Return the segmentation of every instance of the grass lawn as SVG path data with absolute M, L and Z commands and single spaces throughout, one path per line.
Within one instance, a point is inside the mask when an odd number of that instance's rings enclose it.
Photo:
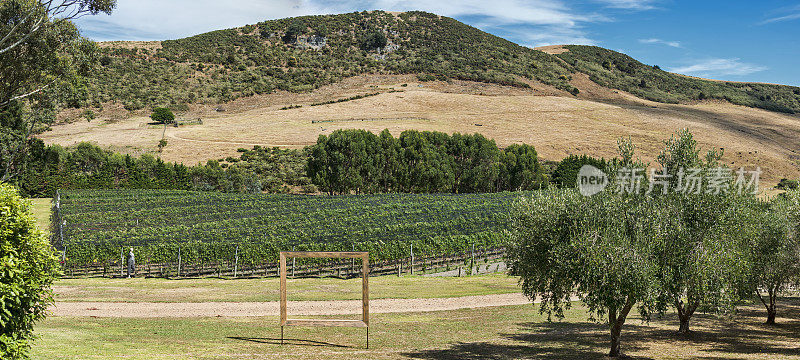
M 31 199 L 32 207 L 36 222 L 40 229 L 41 229 L 45 232 L 49 231 L 51 208 L 52 207 L 51 198 L 37 198 L 35 199 Z
M 103 359 L 118 358 L 156 360 L 163 359 L 490 359 L 602 359 L 607 351 L 608 331 L 604 326 L 586 322 L 586 310 L 578 303 L 566 312 L 564 321 L 550 323 L 531 305 L 420 313 L 376 314 L 371 318 L 370 349 L 364 349 L 364 329 L 340 328 L 286 328 L 287 345 L 279 346 L 280 330 L 277 317 L 137 319 L 50 317 L 36 326 L 38 338 L 33 347 L 33 359 Z M 697 358 L 708 359 L 800 359 L 800 298 L 782 299 L 777 327 L 764 326 L 764 310 L 759 306 L 746 307 L 732 320 L 699 314 L 692 321 L 693 334 L 685 338 L 677 334 L 678 323 L 675 314 L 645 323 L 631 317 L 623 329 L 622 348 L 624 353 L 634 358 L 671 359 Z
M 259 302 L 279 300 L 279 278 L 261 278 L 228 280 L 215 278 L 185 279 L 170 280 L 153 278 L 117 279 L 95 278 L 79 278 L 77 279 L 60 279 L 55 285 L 56 300 L 61 302 L 82 301 L 115 302 Z M 379 276 L 369 278 L 370 298 L 442 298 L 475 295 L 503 294 L 520 292 L 516 278 L 501 274 L 464 277 Z M 287 279 L 287 298 L 292 301 L 311 300 L 354 300 L 361 299 L 361 278 L 345 280 L 330 278 L 309 278 L 305 279 Z

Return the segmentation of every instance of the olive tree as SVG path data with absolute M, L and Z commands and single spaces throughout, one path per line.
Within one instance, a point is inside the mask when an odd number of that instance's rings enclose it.
M 788 285 L 799 282 L 800 276 L 800 238 L 798 238 L 798 227 L 800 227 L 800 207 L 798 203 L 800 192 L 793 191 L 770 202 L 762 202 L 743 208 L 736 224 L 731 225 L 737 227 L 736 237 L 746 248 L 747 262 L 750 267 L 748 272 L 747 291 L 751 292 L 765 306 L 767 314 L 766 324 L 774 325 L 777 313 L 776 306 L 778 295 L 785 294 Z
M 610 330 L 610 356 L 620 356 L 621 330 L 631 311 L 635 309 L 646 319 L 654 312 L 659 312 L 658 292 L 659 261 L 658 252 L 662 244 L 671 242 L 672 230 L 681 226 L 668 209 L 662 206 L 657 198 L 641 196 L 625 196 L 606 191 L 591 197 L 584 197 L 573 189 L 551 189 L 540 191 L 520 200 L 512 211 L 512 240 L 507 248 L 511 272 L 519 276 L 523 292 L 531 299 L 541 298 L 540 312 L 562 319 L 564 309 L 569 308 L 574 297 L 579 299 L 588 307 L 591 319 L 604 322 Z
M 743 275 L 740 247 L 735 243 L 726 240 L 731 231 L 726 219 L 735 215 L 735 204 L 739 201 L 756 201 L 751 197 L 735 194 L 728 181 L 720 185 L 721 191 L 710 191 L 706 181 L 719 166 L 720 152 L 710 151 L 702 158 L 696 141 L 687 129 L 679 131 L 666 141 L 664 148 L 657 158 L 662 168 L 663 181 L 667 182 L 671 192 L 665 195 L 657 189 L 653 194 L 662 198 L 661 202 L 668 203 L 674 217 L 681 223 L 681 231 L 673 230 L 674 241 L 665 244 L 661 254 L 660 268 L 661 301 L 674 307 L 680 322 L 679 332 L 687 335 L 690 331 L 690 320 L 698 309 L 710 312 L 730 311 L 737 300 L 736 288 Z M 693 184 L 691 179 L 692 175 L 700 177 L 701 181 Z
M 58 263 L 52 247 L 40 230 L 36 228 L 29 203 L 21 198 L 17 190 L 9 185 L 0 183 L 0 359 L 25 359 L 32 339 L 34 324 L 45 317 L 45 310 L 53 301 L 52 293 L 50 289 L 52 283 L 58 274 Z

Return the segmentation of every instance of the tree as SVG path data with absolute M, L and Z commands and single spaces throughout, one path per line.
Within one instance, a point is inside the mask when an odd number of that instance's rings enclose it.
M 464 135 L 456 133 L 448 138 L 447 147 L 447 154 L 453 158 L 454 186 L 451 191 L 455 193 L 464 193 L 487 192 L 492 191 L 498 174 L 498 149 L 494 140 L 490 140 L 479 134 L 469 135 Z
M 296 19 L 289 25 L 289 26 L 285 32 L 282 39 L 285 43 L 289 44 L 294 43 L 297 41 L 298 36 L 304 33 L 306 29 L 306 27 L 303 23 Z
M 700 150 L 689 129 L 681 129 L 665 143 L 665 147 L 657 158 L 667 176 L 670 189 L 684 189 L 665 196 L 665 200 L 675 209 L 673 216 L 681 220 L 681 231 L 675 230 L 675 241 L 665 245 L 662 254 L 662 273 L 663 301 L 674 305 L 680 321 L 679 333 L 689 334 L 691 318 L 699 308 L 714 312 L 731 309 L 736 299 L 736 276 L 741 274 L 741 267 L 745 265 L 734 256 L 737 249 L 724 241 L 730 233 L 730 228 L 723 225 L 728 217 L 734 216 L 736 202 L 755 201 L 751 198 L 740 198 L 731 192 L 709 193 L 702 189 L 695 191 L 686 187 L 687 175 L 694 171 L 707 175 L 717 166 L 722 153 L 714 151 L 708 151 L 704 159 L 700 157 Z
M 401 148 L 401 161 L 404 165 L 400 178 L 401 192 L 424 193 L 448 192 L 454 189 L 455 178 L 453 157 L 447 154 L 446 149 L 449 135 L 439 132 L 431 132 L 427 131 L 421 132 L 414 130 L 407 130 L 402 132 L 398 140 Z
M 380 187 L 381 181 L 380 170 L 384 169 L 381 140 L 373 133 L 363 130 L 348 129 L 346 130 L 336 130 L 328 136 L 321 135 L 317 143 L 312 149 L 312 155 L 308 162 L 307 171 L 309 177 L 321 190 L 330 194 L 365 193 L 377 192 Z
M 8 0 L 0 3 L 0 60 L 0 64 L 7 64 L 0 67 L 0 106 L 5 106 L 14 100 L 24 99 L 60 82 L 73 80 L 77 72 L 86 72 L 94 44 L 80 37 L 78 32 L 71 20 L 88 14 L 95 15 L 101 12 L 110 13 L 115 6 L 115 0 L 63 0 L 59 1 L 37 0 Z M 18 66 L 14 64 L 26 64 L 26 66 Z
M 71 20 L 86 14 L 109 13 L 115 5 L 114 0 L 64 0 L 60 1 L 8 0 L 0 2 L 0 111 L 6 119 L 1 129 L 4 135 L 0 145 L 0 181 L 12 181 L 22 171 L 33 136 L 47 129 L 60 105 L 77 106 L 85 97 L 86 87 L 81 78 L 91 70 L 95 61 L 96 44 L 81 37 Z M 14 126 L 4 126 L 11 122 Z
M 366 35 L 362 41 L 362 50 L 369 51 L 377 49 L 382 49 L 387 45 L 388 41 L 385 35 L 380 31 L 374 31 Z
M 746 203 L 755 199 L 729 194 L 725 195 L 705 194 L 674 194 L 660 197 L 673 209 L 672 216 L 680 223 L 680 227 L 671 230 L 675 235 L 670 243 L 665 243 L 661 252 L 661 294 L 663 303 L 673 305 L 680 321 L 679 332 L 684 335 L 690 333 L 690 320 L 699 308 L 707 312 L 719 312 L 730 311 L 739 299 L 739 294 L 736 290 L 746 271 L 745 257 L 740 246 L 731 239 L 734 228 L 731 220 L 737 216 L 737 203 Z
M 800 239 L 797 232 L 800 228 L 800 192 L 794 191 L 783 197 L 778 197 L 770 203 L 765 202 L 745 207 L 741 210 L 741 215 L 732 226 L 738 227 L 739 231 L 735 232 L 739 241 L 745 244 L 747 260 L 750 267 L 748 272 L 749 276 L 747 289 L 753 293 L 765 307 L 767 312 L 766 324 L 774 325 L 777 313 L 776 304 L 778 296 L 785 292 L 790 284 L 797 283 L 800 278 Z
M 29 203 L 20 197 L 18 191 L 9 185 L 0 183 L 0 301 L 0 356 L 4 359 L 25 359 L 33 337 L 33 325 L 45 317 L 45 310 L 53 301 L 51 285 L 59 273 L 57 260 L 52 247 L 35 224 Z
M 150 117 L 152 120 L 158 123 L 168 124 L 174 121 L 175 117 L 171 110 L 167 108 L 159 107 L 154 109 Z
M 568 157 L 563 159 L 558 164 L 552 175 L 552 182 L 562 188 L 575 188 L 577 185 L 577 178 L 580 168 L 585 165 L 591 165 L 602 171 L 608 171 L 608 164 L 605 159 L 601 158 L 600 159 L 591 157 L 586 155 L 571 155 Z
M 591 197 L 583 197 L 574 189 L 548 189 L 539 191 L 517 203 L 512 212 L 511 227 L 512 239 L 507 249 L 511 273 L 519 276 L 523 292 L 531 299 L 541 298 L 540 312 L 562 319 L 564 309 L 570 307 L 573 296 L 577 296 L 589 309 L 590 319 L 602 321 L 610 328 L 610 356 L 620 356 L 621 330 L 630 312 L 636 307 L 645 319 L 653 312 L 659 310 L 657 280 L 659 273 L 657 251 L 661 244 L 670 241 L 671 234 L 666 229 L 679 226 L 668 210 L 653 197 L 617 195 L 607 190 Z
M 497 190 L 519 191 L 520 190 L 534 190 L 546 186 L 546 181 L 542 173 L 541 167 L 538 160 L 538 155 L 534 147 L 526 144 L 512 144 L 499 153 L 499 173 L 497 179 Z

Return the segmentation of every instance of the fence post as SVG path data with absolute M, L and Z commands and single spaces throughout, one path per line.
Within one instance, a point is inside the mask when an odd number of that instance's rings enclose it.
M 473 268 L 475 268 L 475 245 L 473 241 L 472 247 L 471 260 L 471 264 L 470 275 L 473 275 Z M 477 272 L 477 269 L 474 271 Z
M 239 252 L 239 245 L 237 244 L 236 248 L 235 261 L 234 274 L 234 278 L 236 278 L 238 273 Z
M 295 278 L 295 271 L 296 259 L 294 256 L 292 259 L 292 278 Z M 293 245 L 292 250 L 293 251 L 295 251 L 295 247 Z
M 120 276 L 123 277 L 124 277 L 124 248 L 125 247 L 121 248 L 121 255 L 120 272 Z
M 414 264 L 414 258 L 413 245 L 413 241 L 411 244 L 411 260 L 410 269 L 410 273 L 412 276 L 414 272 L 413 268 Z
M 181 260 L 182 262 L 181 253 L 181 246 L 179 245 L 178 257 L 177 276 L 178 277 L 182 276 L 181 275 Z
M 66 220 L 63 220 L 63 225 L 61 221 L 60 220 L 59 222 L 59 231 L 60 241 L 62 245 L 63 248 L 62 253 L 62 261 L 66 267 L 66 244 L 64 241 L 63 232 L 63 228 L 66 224 Z

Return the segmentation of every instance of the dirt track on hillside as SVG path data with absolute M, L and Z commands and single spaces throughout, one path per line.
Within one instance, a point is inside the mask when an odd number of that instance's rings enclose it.
M 70 316 L 138 318 L 177 317 L 234 317 L 257 316 L 277 316 L 279 312 L 279 302 L 246 302 L 242 303 L 224 302 L 182 303 L 125 303 L 103 302 L 59 302 L 51 311 L 54 316 Z M 370 301 L 370 313 L 393 313 L 455 310 L 460 309 L 530 304 L 530 300 L 520 293 L 472 296 L 449 298 L 409 299 L 378 299 Z M 288 314 L 301 316 L 318 315 L 344 315 L 361 314 L 361 300 L 344 300 L 342 301 L 298 301 L 288 302 Z

